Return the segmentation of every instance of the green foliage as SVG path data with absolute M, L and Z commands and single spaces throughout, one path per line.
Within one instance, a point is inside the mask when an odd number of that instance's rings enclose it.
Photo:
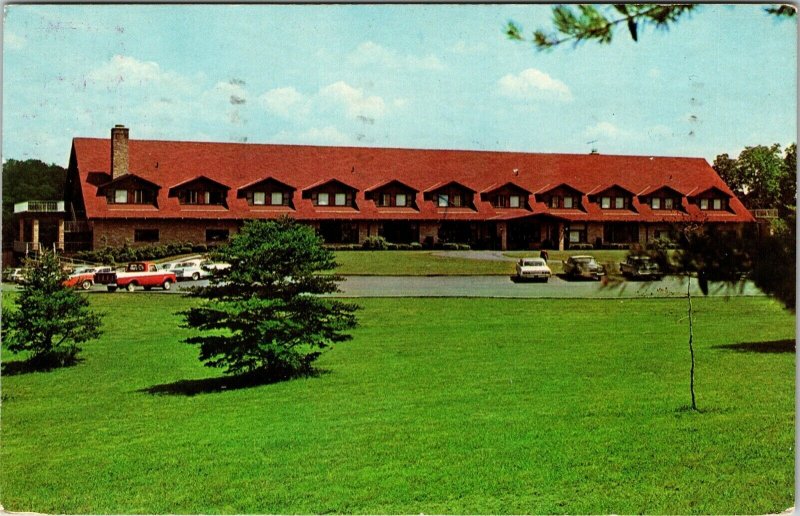
M 312 363 L 331 343 L 349 340 L 351 336 L 344 332 L 356 326 L 355 306 L 319 296 L 336 292 L 338 276 L 317 274 L 336 268 L 333 252 L 323 247 L 321 239 L 313 229 L 287 218 L 274 221 L 248 221 L 229 243 L 212 254 L 213 259 L 229 263 L 230 268 L 215 271 L 209 286 L 195 289 L 190 295 L 205 299 L 206 303 L 182 313 L 187 327 L 201 330 L 205 334 L 185 339 L 188 344 L 200 345 L 200 358 L 208 367 L 224 367 L 229 374 L 255 374 L 269 378 L 284 378 L 312 372 Z
M 761 238 L 754 253 L 752 279 L 755 284 L 765 293 L 781 301 L 788 310 L 795 311 L 796 303 L 796 216 L 793 210 L 791 215 L 786 219 L 785 223 L 775 229 L 774 235 Z
M 14 203 L 32 200 L 60 200 L 64 198 L 64 187 L 66 180 L 66 169 L 54 164 L 48 165 L 39 160 L 31 159 L 22 161 L 13 159 L 9 159 L 3 163 L 2 178 L 2 237 L 4 241 L 9 242 L 13 240 L 13 227 L 12 220 Z
M 362 248 L 370 250 L 385 250 L 388 248 L 388 244 L 387 240 L 383 237 L 379 236 L 366 237 L 362 244 Z
M 564 5 L 554 6 L 552 12 L 554 30 L 539 29 L 533 33 L 531 40 L 538 50 L 551 49 L 566 42 L 572 41 L 576 46 L 585 41 L 594 40 L 601 44 L 611 44 L 617 26 L 624 24 L 634 41 L 638 41 L 640 27 L 652 27 L 658 29 L 666 29 L 695 8 L 695 5 L 618 4 L 611 6 L 603 6 L 587 4 L 581 4 L 576 6 Z M 524 41 L 523 29 L 513 21 L 509 21 L 506 28 L 506 36 L 513 40 Z
M 66 277 L 57 254 L 43 250 L 38 261 L 27 260 L 28 277 L 17 300 L 17 310 L 3 309 L 3 343 L 11 353 L 30 352 L 29 363 L 35 367 L 52 367 L 68 365 L 74 362 L 80 349 L 77 344 L 99 337 L 101 320 L 99 315 L 89 310 L 87 298 L 62 285 Z
M 718 155 L 714 162 L 714 167 L 720 176 L 749 209 L 768 208 L 777 208 L 785 209 L 787 205 L 795 205 L 796 187 L 796 144 L 791 144 L 783 154 L 779 143 L 768 146 L 759 145 L 745 148 L 735 160 L 724 154 Z
M 127 263 L 131 261 L 154 260 L 166 257 L 195 252 L 204 252 L 209 249 L 205 244 L 197 245 L 187 242 L 173 242 L 166 244 L 162 244 L 135 246 L 126 243 L 122 246 L 117 247 L 105 246 L 99 249 L 91 251 L 82 251 L 75 254 L 76 258 L 91 262 L 105 264 Z
M 616 28 L 624 24 L 634 42 L 638 40 L 641 29 L 649 27 L 662 30 L 666 30 L 693 11 L 697 10 L 698 5 L 686 4 L 658 5 L 650 4 L 625 4 L 603 5 L 581 4 L 576 6 L 568 5 L 559 5 L 552 8 L 553 30 L 540 29 L 535 31 L 530 39 L 537 50 L 548 50 L 570 41 L 576 46 L 585 41 L 593 40 L 601 44 L 611 44 Z M 787 5 L 764 8 L 766 13 L 783 18 L 796 16 L 796 7 Z M 522 27 L 514 21 L 509 21 L 505 29 L 505 34 L 509 39 L 517 41 L 526 41 Z

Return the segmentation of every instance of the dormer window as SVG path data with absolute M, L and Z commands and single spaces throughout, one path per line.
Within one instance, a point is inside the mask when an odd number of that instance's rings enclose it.
M 583 193 L 571 186 L 566 184 L 562 184 L 553 188 L 536 194 L 535 197 L 538 202 L 543 202 L 551 209 L 581 209 L 581 200 Z
M 647 205 L 654 211 L 661 210 L 680 210 L 682 194 L 679 192 L 669 187 L 664 186 L 640 196 L 640 202 Z
M 239 188 L 238 193 L 239 198 L 245 197 L 249 206 L 291 206 L 294 189 L 295 188 L 269 177 L 241 187 Z
M 155 205 L 157 197 L 159 186 L 134 174 L 126 174 L 115 179 L 101 187 L 109 204 L 120 204 Z
M 595 194 L 590 196 L 589 200 L 598 204 L 601 209 L 606 210 L 625 210 L 630 209 L 633 193 L 617 185 L 613 185 Z
M 701 210 L 708 211 L 721 211 L 729 209 L 729 196 L 727 193 L 716 187 L 712 187 L 691 198 L 690 201 L 696 203 Z
M 438 209 L 463 208 L 475 209 L 473 201 L 475 191 L 474 190 L 455 181 L 444 184 L 440 184 L 430 188 L 424 192 L 423 198 L 427 201 L 432 201 Z
M 170 188 L 169 196 L 178 198 L 179 205 L 195 205 L 226 206 L 227 194 L 229 187 L 204 176 L 199 176 L 174 186 Z
M 396 180 L 392 180 L 370 188 L 365 191 L 365 198 L 374 200 L 376 206 L 381 208 L 398 207 L 402 208 L 413 207 L 414 202 L 417 191 L 407 185 Z
M 494 208 L 513 208 L 511 209 L 527 208 L 527 200 L 530 192 L 512 182 L 509 182 L 503 185 L 481 193 L 481 199 L 484 201 L 489 201 Z
M 303 191 L 303 198 L 310 198 L 313 205 L 323 207 L 330 206 L 356 208 L 355 203 L 355 196 L 357 189 L 338 180 L 332 179 L 320 184 L 315 185 Z
M 722 199 L 717 197 L 715 198 L 700 198 L 700 210 L 725 210 L 728 208 L 727 204 L 727 199 Z

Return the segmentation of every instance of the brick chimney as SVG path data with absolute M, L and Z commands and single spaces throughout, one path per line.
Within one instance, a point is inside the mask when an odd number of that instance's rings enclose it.
M 128 143 L 129 137 L 129 129 L 122 125 L 117 123 L 111 130 L 111 171 L 112 179 L 115 179 L 123 175 L 128 173 L 129 161 Z

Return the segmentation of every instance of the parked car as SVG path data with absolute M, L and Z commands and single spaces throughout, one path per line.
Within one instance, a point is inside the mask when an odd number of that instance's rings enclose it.
M 64 286 L 69 287 L 80 288 L 84 290 L 89 290 L 94 283 L 94 274 L 99 270 L 91 267 L 83 267 L 77 269 L 70 274 L 63 284 Z
M 572 279 L 579 278 L 584 278 L 598 280 L 606 273 L 605 268 L 600 264 L 591 255 L 574 255 L 563 261 L 563 271 L 566 276 Z
M 176 280 L 176 275 L 172 272 L 161 270 L 155 263 L 149 262 L 132 262 L 127 265 L 124 272 L 112 271 L 108 271 L 95 273 L 94 280 L 95 283 L 107 285 L 108 290 L 113 292 L 120 288 L 124 288 L 131 292 L 135 291 L 137 286 L 142 286 L 145 290 L 149 290 L 154 287 L 160 287 L 168 291 Z
M 522 281 L 527 280 L 542 281 L 547 282 L 552 274 L 551 270 L 543 258 L 521 258 L 516 265 L 516 279 Z
M 662 279 L 663 273 L 658 263 L 648 256 L 628 256 L 625 262 L 620 263 L 620 270 L 622 275 L 627 278 L 638 278 L 658 280 Z
M 171 270 L 175 273 L 178 280 L 192 280 L 196 281 L 211 276 L 213 270 L 228 268 L 230 265 L 226 263 L 213 263 L 208 261 L 196 260 L 191 260 L 175 265 Z

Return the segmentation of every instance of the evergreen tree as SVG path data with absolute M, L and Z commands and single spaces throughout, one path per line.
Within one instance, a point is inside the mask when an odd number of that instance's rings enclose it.
M 338 291 L 336 284 L 339 277 L 324 272 L 335 268 L 333 253 L 322 246 L 322 241 L 312 228 L 296 223 L 293 219 L 284 218 L 276 221 L 248 221 L 228 244 L 213 253 L 213 259 L 229 263 L 231 267 L 214 271 L 209 286 L 196 289 L 189 295 L 205 299 L 205 303 L 182 313 L 187 327 L 201 330 L 204 334 L 189 338 L 185 342 L 200 346 L 200 359 L 209 367 L 224 367 L 229 374 L 255 374 L 271 379 L 289 377 L 313 372 L 312 363 L 331 343 L 344 341 L 352 338 L 344 331 L 356 327 L 355 306 L 321 296 Z

